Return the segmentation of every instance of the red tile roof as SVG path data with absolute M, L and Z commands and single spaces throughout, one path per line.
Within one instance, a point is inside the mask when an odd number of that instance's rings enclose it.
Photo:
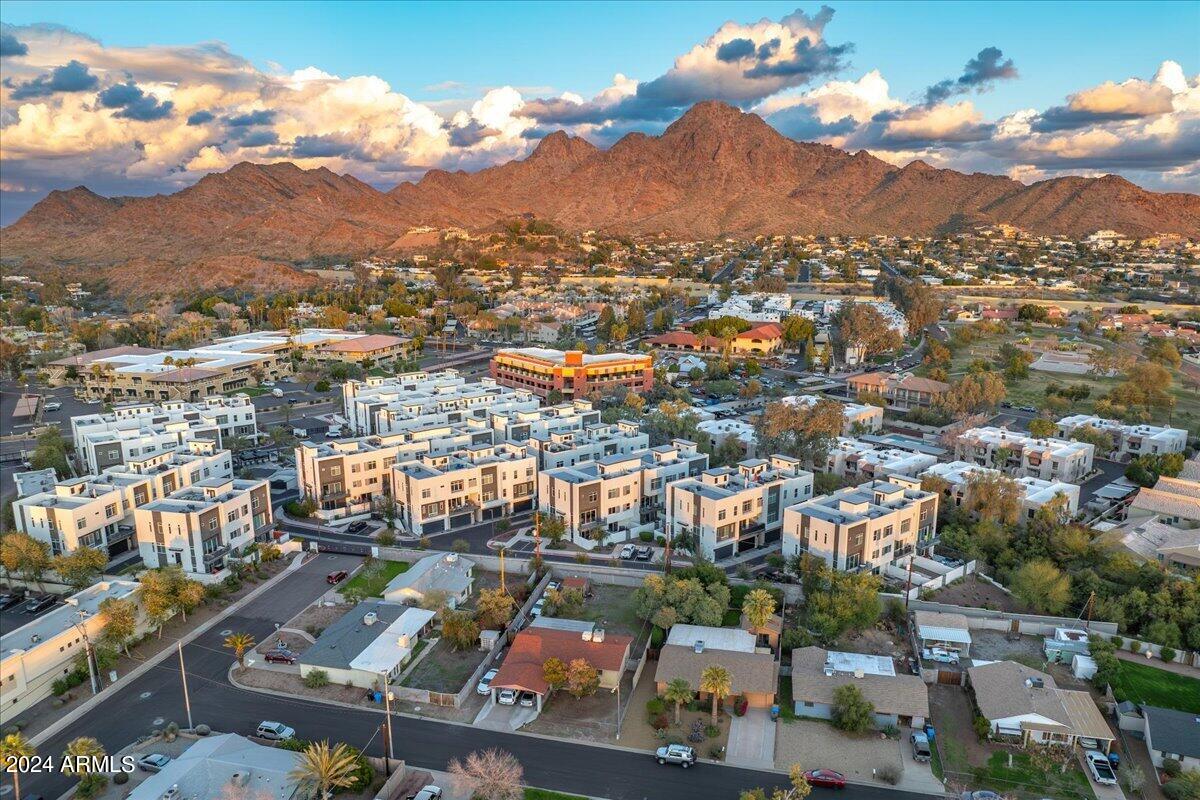
M 651 346 L 679 347 L 689 347 L 697 349 L 710 349 L 719 350 L 724 345 L 718 337 L 708 336 L 700 337 L 688 331 L 671 331 L 647 340 Z
M 777 339 L 781 337 L 783 333 L 782 325 L 772 322 L 757 325 L 738 335 L 737 339 L 761 339 L 766 340 Z
M 606 634 L 603 642 L 585 641 L 579 632 L 540 628 L 528 628 L 518 633 L 498 673 L 491 683 L 492 687 L 520 689 L 545 694 L 549 688 L 543 677 L 543 663 L 550 658 L 558 658 L 565 664 L 582 657 L 594 668 L 605 671 L 622 671 L 633 638 L 628 635 Z
M 322 348 L 327 351 L 340 352 L 371 352 L 405 344 L 408 340 L 403 338 L 381 334 L 373 334 L 365 336 L 333 342 Z

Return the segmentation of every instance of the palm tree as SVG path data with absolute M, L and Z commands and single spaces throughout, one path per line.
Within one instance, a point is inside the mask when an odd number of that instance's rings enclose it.
M 251 634 L 245 633 L 234 633 L 227 636 L 224 641 L 224 647 L 233 650 L 240 666 L 244 666 L 244 656 L 246 651 L 252 649 L 256 644 L 256 640 Z
M 312 743 L 302 752 L 296 766 L 289 774 L 289 778 L 301 786 L 308 788 L 315 796 L 324 800 L 332 796 L 332 790 L 350 787 L 354 783 L 357 766 L 357 757 L 343 742 L 331 747 L 326 741 Z
M 11 733 L 0 739 L 0 763 L 7 765 L 17 759 L 26 758 L 31 758 L 35 755 L 36 751 L 32 744 L 19 733 Z M 20 800 L 21 794 L 19 779 L 20 770 L 12 768 L 11 773 L 13 779 L 15 800 Z
M 754 589 L 745 596 L 742 607 L 742 611 L 746 616 L 752 631 L 764 628 L 770 620 L 775 610 L 775 599 L 766 589 Z
M 722 699 L 730 694 L 732 689 L 732 677 L 730 673 L 725 667 L 718 665 L 710 665 L 703 670 L 699 686 L 700 690 L 710 694 L 712 701 L 712 723 L 716 725 L 719 704 Z
M 78 737 L 68 743 L 64 752 L 64 763 L 62 771 L 66 773 L 79 775 L 83 779 L 94 773 L 91 769 L 81 768 L 80 764 L 74 762 L 80 759 L 85 759 L 84 763 L 86 767 L 86 759 L 97 760 L 105 756 L 105 748 L 93 737 Z
M 684 678 L 676 678 L 669 681 L 664 688 L 663 699 L 668 702 L 673 703 L 675 707 L 675 724 L 680 725 L 681 708 L 684 704 L 689 703 L 694 699 L 694 693 L 688 681 Z

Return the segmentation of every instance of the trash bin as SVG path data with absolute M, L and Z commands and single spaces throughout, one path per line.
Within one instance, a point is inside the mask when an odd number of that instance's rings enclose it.
M 771 720 L 778 720 L 780 713 L 780 708 L 778 704 L 773 704 L 770 710 Z

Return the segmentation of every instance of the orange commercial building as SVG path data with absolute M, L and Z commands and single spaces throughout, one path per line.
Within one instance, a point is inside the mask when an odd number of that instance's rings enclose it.
M 502 386 L 527 389 L 544 399 L 556 390 L 567 400 L 586 397 L 594 391 L 602 392 L 611 387 L 621 387 L 634 392 L 647 392 L 653 388 L 653 365 L 650 355 L 618 353 L 592 355 L 577 351 L 563 351 L 541 348 L 520 348 L 497 351 L 490 363 L 490 375 Z

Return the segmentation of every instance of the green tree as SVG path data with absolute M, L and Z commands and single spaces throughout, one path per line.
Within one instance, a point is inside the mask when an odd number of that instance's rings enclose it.
M 92 547 L 82 546 L 71 552 L 57 556 L 52 561 L 52 568 L 76 591 L 80 591 L 92 585 L 95 578 L 101 574 L 108 562 L 106 554 Z
M 501 588 L 488 589 L 480 589 L 476 605 L 476 621 L 481 629 L 501 629 L 515 616 L 516 606 L 515 600 Z
M 568 693 L 577 698 L 594 694 L 599 686 L 599 672 L 583 658 L 576 658 L 569 663 L 566 670 L 567 680 L 566 686 Z
M 465 650 L 475 645 L 480 635 L 480 628 L 470 614 L 464 611 L 449 611 L 444 614 L 442 623 L 444 636 L 448 639 L 455 650 Z
M 552 692 L 566 685 L 568 677 L 566 665 L 559 659 L 555 657 L 550 657 L 543 662 L 543 678 Z
M 1026 563 L 1017 568 L 1012 577 L 1010 587 L 1013 595 L 1029 606 L 1042 613 L 1056 614 L 1065 609 L 1071 598 L 1071 579 L 1049 560 L 1038 559 Z
M 872 725 L 874 710 L 874 706 L 865 699 L 858 687 L 851 684 L 846 684 L 838 687 L 834 692 L 834 700 L 832 708 L 832 721 L 835 728 L 851 733 L 860 734 L 868 730 Z
M 138 610 L 136 604 L 130 600 L 121 598 L 111 597 L 103 600 L 99 606 L 100 615 L 103 626 L 102 638 L 114 647 L 122 649 L 128 656 L 128 642 L 137 633 L 137 622 Z
M 674 678 L 668 682 L 664 688 L 663 699 L 674 706 L 674 717 L 676 726 L 680 724 L 681 710 L 683 705 L 690 703 L 695 698 L 695 693 L 686 678 Z
M 1031 419 L 1028 425 L 1030 434 L 1038 438 L 1044 438 L 1053 436 L 1056 431 L 1056 425 L 1052 420 L 1041 417 Z
M 757 588 L 747 593 L 743 601 L 742 609 L 752 630 L 762 629 L 766 627 L 774 613 L 776 605 L 774 597 L 766 589 Z
M 721 700 L 729 696 L 732 690 L 732 675 L 725 667 L 718 664 L 706 666 L 702 671 L 699 686 L 700 690 L 709 694 L 711 699 L 711 716 L 712 724 L 716 724 L 718 711 Z
M 333 796 L 335 790 L 348 788 L 355 783 L 358 766 L 358 760 L 354 752 L 347 745 L 340 743 L 331 747 L 328 741 L 310 743 L 301 753 L 296 765 L 289 774 L 289 778 L 313 796 L 325 800 Z
M 240 666 L 245 666 L 244 657 L 246 652 L 254 648 L 256 644 L 255 638 L 249 633 L 241 632 L 243 633 L 232 633 L 225 637 L 223 644 L 224 647 L 233 651 Z
M 17 800 L 21 799 L 20 778 L 20 770 L 14 769 L 8 769 L 8 765 L 20 759 L 28 759 L 36 755 L 36 748 L 19 732 L 12 732 L 4 735 L 0 740 L 0 764 L 6 765 L 5 770 L 11 775 L 14 785 L 14 794 Z

